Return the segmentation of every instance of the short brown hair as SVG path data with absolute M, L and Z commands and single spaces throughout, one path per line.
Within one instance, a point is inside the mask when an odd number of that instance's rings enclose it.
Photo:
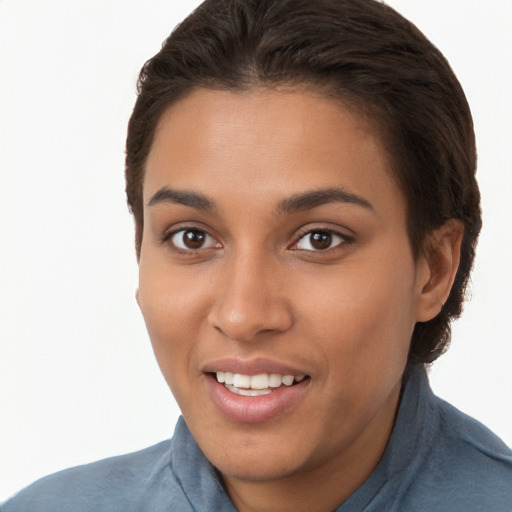
M 306 86 L 343 101 L 368 116 L 379 126 L 380 134 L 393 162 L 393 171 L 406 199 L 408 233 L 415 258 L 423 250 L 427 235 L 450 219 L 458 219 L 464 226 L 460 265 L 449 298 L 435 319 L 415 325 L 409 357 L 410 364 L 433 362 L 446 348 L 450 339 L 450 321 L 460 315 L 481 225 L 480 196 L 475 176 L 476 164 L 475 139 L 471 114 L 461 86 L 443 55 L 416 27 L 391 8 L 375 0 L 206 0 L 172 32 L 160 51 L 143 66 L 138 83 L 138 97 L 129 124 L 126 151 L 126 188 L 128 204 L 135 217 L 137 256 L 142 243 L 143 219 L 142 190 L 145 164 L 159 119 L 169 106 L 196 88 L 243 90 L 253 87 Z

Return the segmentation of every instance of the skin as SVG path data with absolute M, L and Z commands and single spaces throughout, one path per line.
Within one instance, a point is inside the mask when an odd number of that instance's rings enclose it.
M 170 107 L 162 117 L 148 158 L 144 183 L 144 222 L 138 299 L 158 362 L 194 437 L 209 460 L 220 470 L 229 494 L 239 511 L 274 510 L 331 511 L 366 480 L 382 456 L 392 428 L 414 323 L 427 320 L 438 313 L 449 292 L 458 263 L 460 228 L 450 223 L 433 236 L 435 257 L 413 259 L 405 225 L 405 200 L 392 175 L 389 159 L 379 138 L 368 121 L 334 101 L 310 93 L 254 90 L 239 93 L 198 89 Z M 204 366 L 223 358 L 247 361 L 269 359 L 299 369 L 309 376 L 299 402 L 269 421 L 245 423 L 227 419 L 210 398 Z M 361 202 L 335 200 L 293 211 L 283 211 L 282 202 L 298 194 L 337 187 L 358 197 Z M 202 194 L 217 204 L 215 212 L 166 200 L 150 201 L 163 188 Z M 182 236 L 186 227 L 204 235 L 197 248 L 187 249 Z M 328 242 L 326 250 L 311 244 L 313 232 Z

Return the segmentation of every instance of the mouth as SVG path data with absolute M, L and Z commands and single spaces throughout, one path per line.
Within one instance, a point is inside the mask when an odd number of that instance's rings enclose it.
M 311 377 L 307 374 L 300 370 L 268 360 L 243 361 L 233 359 L 215 362 L 203 368 L 207 392 L 214 406 L 228 421 L 237 423 L 252 424 L 265 422 L 288 414 L 301 404 L 311 392 Z
M 305 374 L 293 375 L 284 375 L 276 373 L 262 373 L 255 375 L 250 375 L 221 371 L 217 371 L 210 374 L 218 383 L 222 384 L 229 391 L 234 394 L 250 397 L 255 397 L 267 395 L 276 391 L 282 388 L 288 388 L 304 381 L 310 377 Z

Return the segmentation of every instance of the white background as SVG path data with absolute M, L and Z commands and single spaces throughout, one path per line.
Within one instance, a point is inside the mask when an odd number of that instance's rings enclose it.
M 123 172 L 125 128 L 135 99 L 135 80 L 142 63 L 156 52 L 169 32 L 198 2 L 194 0 L 0 0 L 0 501 L 40 476 L 69 466 L 139 449 L 171 436 L 178 411 L 154 361 L 143 323 L 134 298 L 138 274 L 133 249 L 132 221 L 125 206 Z M 416 23 L 447 56 L 464 87 L 473 110 L 479 147 L 479 179 L 483 196 L 484 226 L 473 283 L 472 299 L 461 322 L 455 326 L 452 347 L 431 372 L 435 392 L 485 423 L 512 446 L 512 336 L 510 331 L 512 272 L 511 128 L 512 110 L 512 0 L 396 0 L 388 2 Z

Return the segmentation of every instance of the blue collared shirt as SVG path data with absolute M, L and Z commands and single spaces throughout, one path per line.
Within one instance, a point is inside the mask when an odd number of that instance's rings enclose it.
M 397 419 L 385 453 L 375 470 L 365 483 L 338 507 L 335 512 L 483 512 L 512 512 L 512 453 L 506 445 L 484 426 L 433 395 L 424 369 L 416 366 L 406 377 Z M 124 512 L 237 512 L 223 487 L 217 471 L 204 456 L 189 431 L 184 420 L 180 418 L 172 439 L 136 453 L 112 458 L 60 472 L 40 480 L 21 492 L 2 507 L 2 512 L 89 512 L 93 511 Z

